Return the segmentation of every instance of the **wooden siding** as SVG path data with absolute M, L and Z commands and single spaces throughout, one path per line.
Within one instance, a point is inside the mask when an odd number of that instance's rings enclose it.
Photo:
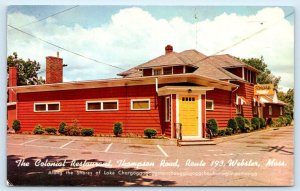
M 12 106 L 7 106 L 7 124 L 9 128 L 12 128 L 13 121 L 16 120 L 16 105 L 10 105 Z
M 243 77 L 242 70 L 242 68 L 240 67 L 238 68 L 227 68 L 226 70 L 232 73 L 241 78 Z
M 246 99 L 246 105 L 245 103 L 242 107 L 242 116 L 243 116 L 248 119 L 251 119 L 253 116 L 253 102 L 254 90 L 254 86 L 255 85 L 251 84 L 239 83 L 241 84 L 237 84 L 240 86 L 237 91 L 237 95 L 242 96 Z
M 284 115 L 284 106 L 280 105 L 273 104 L 265 104 L 265 107 L 263 109 L 263 116 L 265 119 L 268 118 L 279 118 L 279 117 Z M 271 105 L 272 107 L 272 115 L 269 115 L 269 106 Z M 283 115 L 280 115 L 280 107 L 283 107 Z
M 143 69 L 143 76 L 152 76 L 152 69 Z
M 144 128 L 154 128 L 158 131 L 158 135 L 162 134 L 163 120 L 161 117 L 162 109 L 162 100 L 157 97 L 154 84 L 145 86 L 103 88 L 80 90 L 70 90 L 50 92 L 22 93 L 18 95 L 18 118 L 21 123 L 23 131 L 32 131 L 35 125 L 40 124 L 45 127 L 58 127 L 59 123 L 63 121 L 69 124 L 71 124 L 74 119 L 78 120 L 78 125 L 83 128 L 94 128 L 96 133 L 111 134 L 115 122 L 123 122 L 123 133 L 130 133 L 143 134 Z M 94 100 L 119 100 L 119 111 L 86 111 L 86 101 L 91 101 Z M 34 102 L 60 102 L 60 112 L 34 112 L 33 108 Z M 130 108 L 130 99 L 148 99 L 149 97 L 151 104 L 151 109 L 142 111 L 132 111 Z
M 236 95 L 232 96 L 230 91 L 228 91 L 217 89 L 213 89 L 215 90 L 209 91 L 206 94 L 206 99 L 213 100 L 214 102 L 214 110 L 210 111 L 206 111 L 206 120 L 212 119 L 212 118 L 216 119 L 219 126 L 219 128 L 226 128 L 227 126 L 228 119 L 232 118 L 236 116 L 236 112 L 234 104 L 235 96 Z
M 183 72 L 183 66 L 173 66 L 173 74 L 182 74 Z

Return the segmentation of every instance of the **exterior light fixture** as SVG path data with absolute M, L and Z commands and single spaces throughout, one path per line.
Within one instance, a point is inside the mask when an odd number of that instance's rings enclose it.
M 192 90 L 190 89 L 188 89 L 188 93 L 192 93 Z

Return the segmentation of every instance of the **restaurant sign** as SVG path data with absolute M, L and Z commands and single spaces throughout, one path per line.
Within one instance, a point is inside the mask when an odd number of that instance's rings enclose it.
M 274 85 L 272 84 L 258 84 L 254 86 L 254 95 L 273 95 L 274 93 Z

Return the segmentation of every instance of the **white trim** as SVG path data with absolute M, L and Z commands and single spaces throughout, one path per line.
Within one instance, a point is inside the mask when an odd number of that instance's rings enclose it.
M 34 112 L 55 112 L 60 112 L 60 102 L 35 102 L 34 105 L 34 109 L 33 107 Z M 49 111 L 48 108 L 49 103 L 50 104 L 58 104 L 59 108 L 58 110 L 51 110 Z M 41 104 L 45 104 L 46 108 L 46 110 L 42 111 L 37 111 L 36 109 L 36 105 L 43 105 Z
M 119 109 L 119 101 L 117 100 L 94 100 L 92 101 L 86 101 L 86 110 L 87 112 L 100 111 L 118 111 Z M 106 102 L 116 102 L 117 104 L 117 109 L 104 109 L 103 107 L 103 103 L 105 103 Z M 88 106 L 89 103 L 100 103 L 100 109 L 90 109 L 89 111 Z
M 272 109 L 272 105 L 269 105 L 269 109 L 268 107 L 269 111 L 268 114 L 271 115 L 272 115 L 273 112 L 272 111 L 273 107 Z
M 170 100 L 171 100 L 169 96 L 168 96 L 166 97 L 165 98 L 165 122 L 170 122 L 171 120 L 170 121 L 171 115 L 170 117 L 171 114 L 170 109 L 171 111 L 170 107 L 171 109 L 171 105 Z M 167 105 L 167 100 L 169 100 L 169 105 Z M 169 117 L 167 114 L 167 113 L 169 113 Z M 167 115 L 168 116 L 168 120 L 167 117 Z M 166 111 L 168 111 L 169 109 L 169 112 Z
M 205 102 L 205 110 L 209 111 L 213 111 L 214 109 L 214 100 L 208 99 L 206 99 Z M 212 102 L 212 109 L 207 109 L 206 106 L 206 102 Z
M 179 123 L 179 96 L 180 95 L 176 94 L 176 123 Z
M 186 72 L 186 66 L 184 64 L 183 69 L 183 74 L 187 73 Z
M 137 111 L 142 110 L 150 110 L 151 108 L 151 103 L 150 99 L 132 99 L 130 100 L 131 106 L 131 110 Z M 133 109 L 133 102 L 136 101 L 148 101 L 149 103 L 149 107 L 144 109 Z
M 170 108 L 171 112 L 170 110 L 170 116 L 171 120 L 170 121 L 171 125 L 170 123 L 171 131 L 171 139 L 175 138 L 172 136 L 174 136 L 173 133 L 174 126 L 173 111 L 173 102 L 172 104 L 173 100 L 173 97 L 171 93 L 170 95 L 170 99 L 171 97 L 170 102 Z
M 282 117 L 283 113 L 283 106 L 280 106 L 280 114 Z
M 244 67 L 242 67 L 242 79 L 245 80 Z

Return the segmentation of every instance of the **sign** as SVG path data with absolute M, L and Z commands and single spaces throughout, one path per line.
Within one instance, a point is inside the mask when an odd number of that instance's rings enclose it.
M 272 84 L 258 84 L 254 86 L 254 95 L 274 95 L 274 85 Z

